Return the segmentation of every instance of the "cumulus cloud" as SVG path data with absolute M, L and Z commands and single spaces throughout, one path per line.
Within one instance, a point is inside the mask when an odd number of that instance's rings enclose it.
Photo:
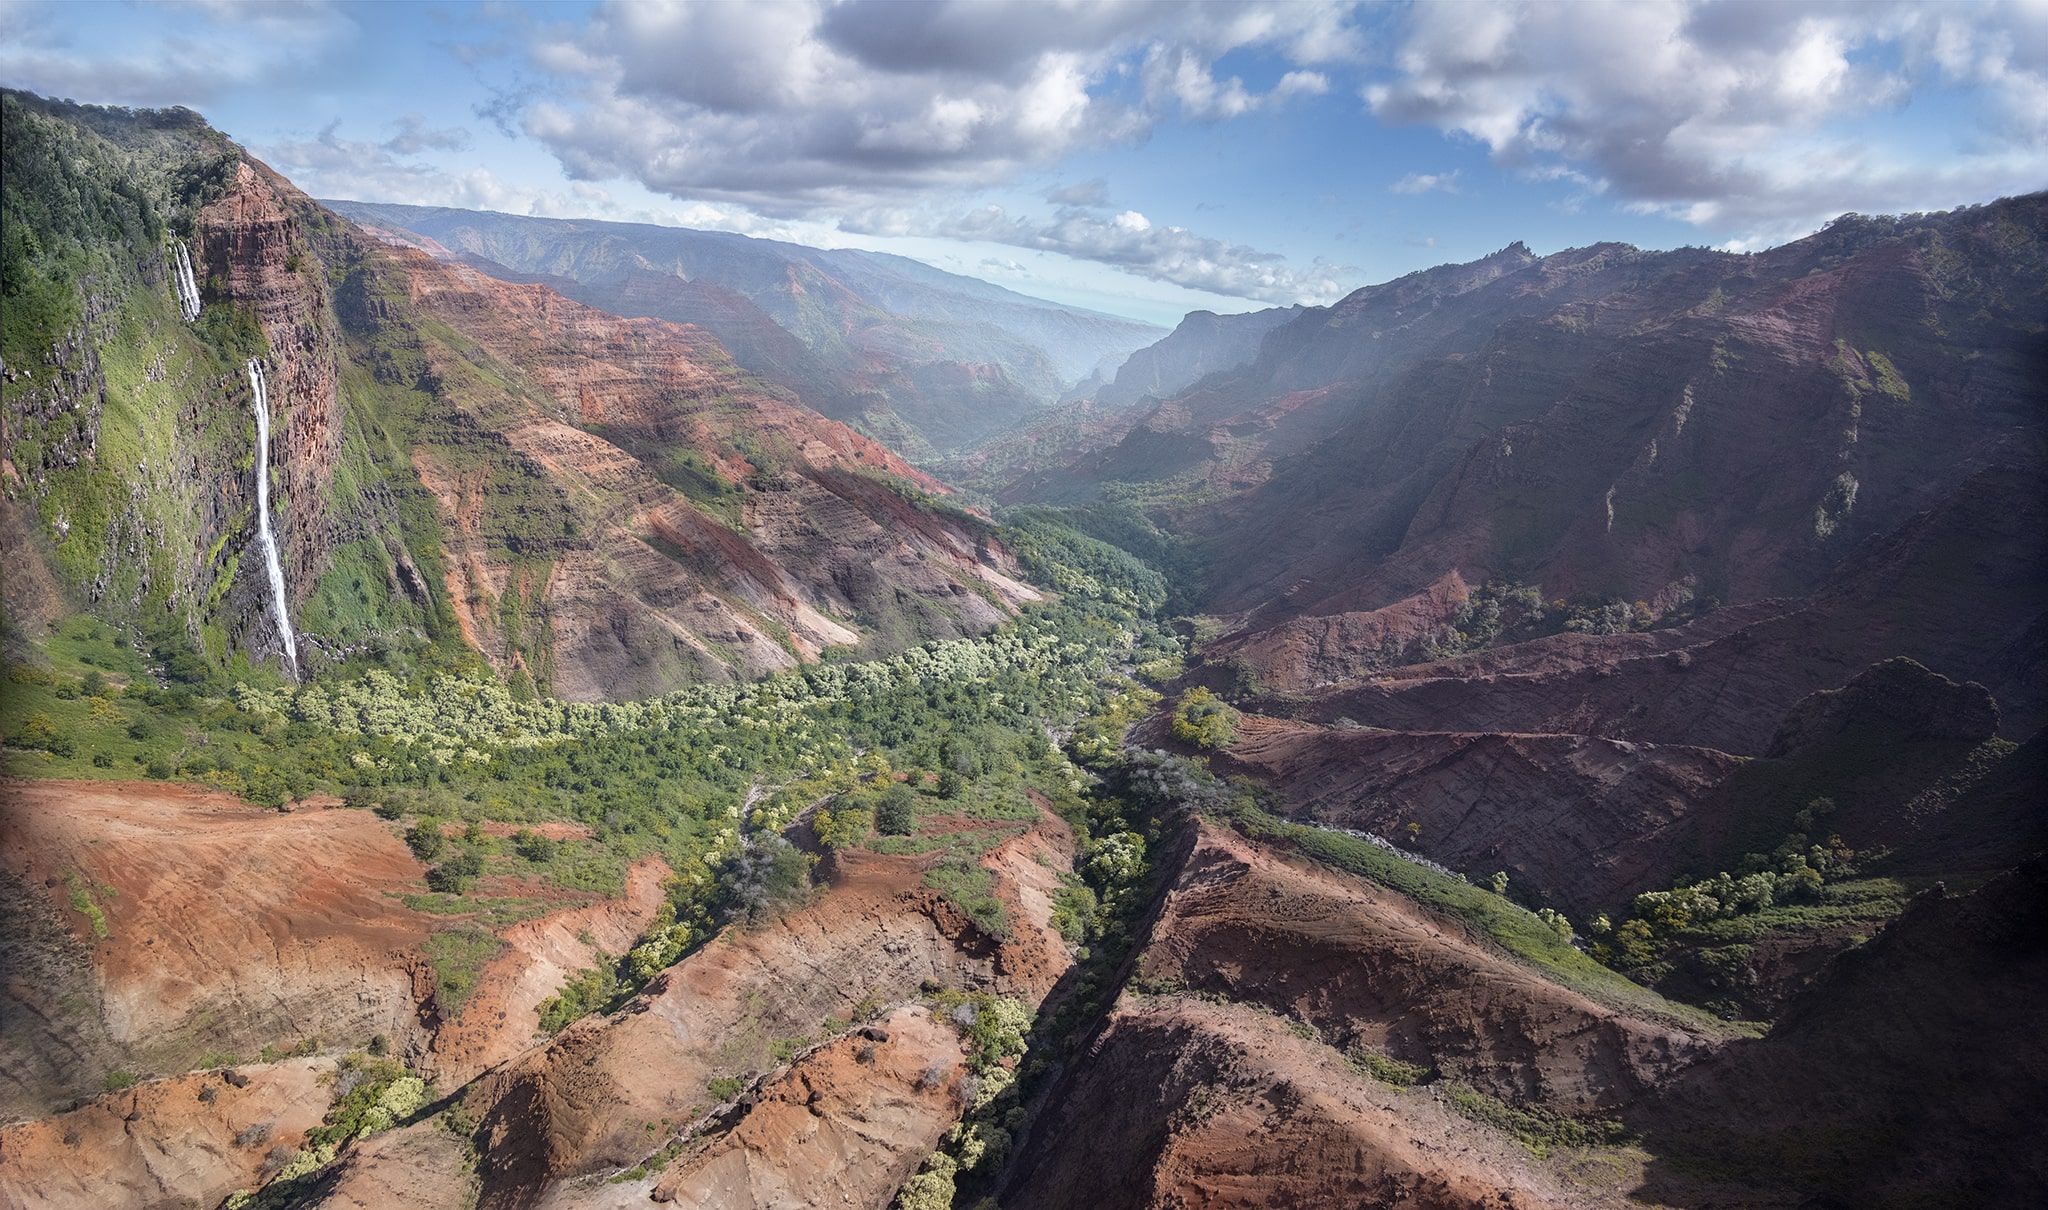
M 97 103 L 140 106 L 203 105 L 236 88 L 286 83 L 360 32 L 354 21 L 324 0 L 262 4 L 215 2 L 181 4 L 174 23 L 160 31 L 156 21 L 171 8 L 141 12 L 117 45 L 97 36 L 84 44 L 57 18 L 54 5 L 31 3 L 0 4 L 0 75 L 9 86 Z
M 1155 226 L 1143 214 L 1128 210 L 1107 217 L 1075 208 L 1063 208 L 1048 222 L 1013 216 L 993 204 L 944 220 L 936 233 L 961 239 L 997 242 L 1104 263 L 1145 278 L 1228 296 L 1280 304 L 1332 302 L 1344 293 L 1353 270 L 1320 265 L 1304 271 L 1287 267 L 1283 256 L 1199 235 L 1179 226 Z
M 1609 192 L 1627 206 L 1762 240 L 1800 233 L 1845 208 L 1877 211 L 1936 207 L 1967 197 L 2037 188 L 2048 171 L 2048 8 L 2028 3 L 1956 5 L 1794 3 L 1742 4 L 1663 0 L 1545 6 L 1475 0 L 1459 4 L 1419 5 L 1409 11 L 1391 76 L 1361 90 L 1374 116 L 1391 123 L 1424 123 L 1480 141 L 1507 167 L 1576 180 L 1584 194 Z M 1893 111 L 1936 82 L 1975 84 L 1991 99 L 1996 130 L 1958 131 L 1957 146 L 1936 161 L 1894 145 L 1857 121 Z
M 1162 111 L 1216 121 L 1331 88 L 1329 76 L 1312 66 L 1358 55 L 1359 41 L 1343 1 L 1232 0 L 1226 3 L 1152 3 L 1145 0 L 1079 0 L 1053 8 L 1037 0 L 949 0 L 928 4 L 763 0 L 748 5 L 606 3 L 580 28 L 553 28 L 537 37 L 530 57 L 563 91 L 524 107 L 521 128 L 550 148 L 573 178 L 627 177 L 672 195 L 742 202 L 770 214 L 791 215 L 894 202 L 934 189 L 973 188 L 1007 180 L 1023 167 L 1052 164 L 1071 149 L 1139 138 Z M 1214 70 L 1219 57 L 1247 48 L 1282 60 L 1287 70 L 1264 92 Z M 1134 71 L 1141 80 L 1135 97 L 1122 84 Z

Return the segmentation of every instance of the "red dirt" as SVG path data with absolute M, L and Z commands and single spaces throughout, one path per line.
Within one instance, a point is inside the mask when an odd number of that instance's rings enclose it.
M 529 1206 L 563 1178 L 638 1163 L 661 1145 L 643 1126 L 664 1118 L 685 1123 L 711 1104 L 707 1080 L 769 1070 L 771 1042 L 815 1034 L 826 1017 L 845 1019 L 864 998 L 885 1004 L 911 999 L 926 980 L 1018 996 L 1036 1004 L 1072 963 L 1065 946 L 1049 926 L 1049 897 L 1073 845 L 1064 823 L 1048 815 L 1035 829 L 990 851 L 982 863 L 996 871 L 997 894 L 1010 905 L 1011 937 L 1001 942 L 984 934 L 949 902 L 921 884 L 928 858 L 842 853 L 829 892 L 767 925 L 728 931 L 657 978 L 621 1014 L 578 1022 L 549 1043 L 482 1077 L 467 1103 L 481 1119 L 485 1207 Z
M 247 1086 L 238 1086 L 218 1072 L 196 1072 L 105 1095 L 69 1113 L 0 1129 L 0 1205 L 48 1210 L 104 1210 L 110 1206 L 141 1207 L 213 1206 L 233 1191 L 257 1185 L 273 1152 L 295 1149 L 327 1111 L 331 1095 L 325 1081 L 335 1067 L 330 1059 L 297 1059 L 274 1065 L 253 1065 L 236 1071 Z
M 918 1005 L 893 1012 L 879 1023 L 885 1041 L 852 1033 L 814 1051 L 764 1087 L 735 1126 L 699 1151 L 678 1160 L 651 1190 L 653 1201 L 741 1210 L 788 1206 L 851 1206 L 882 1210 L 959 1115 L 964 1062 L 956 1030 Z
M 1674 1028 L 1627 1017 L 1559 987 L 1469 934 L 1461 924 L 1433 916 L 1401 895 L 1312 863 L 1280 857 L 1230 830 L 1204 823 L 1162 909 L 1143 963 L 1148 978 L 1182 980 L 1189 988 L 1255 1002 L 1313 1025 L 1329 1039 L 1449 1072 L 1502 1099 L 1577 1112 L 1614 1109 L 1708 1052 L 1704 1041 Z
M 361 1040 L 382 1032 L 403 1048 L 424 1045 L 415 987 L 420 944 L 433 920 L 402 907 L 396 895 L 419 888 L 422 868 L 387 825 L 366 812 L 339 810 L 280 813 L 240 803 L 225 794 L 174 784 L 65 781 L 15 782 L 0 787 L 0 867 L 61 910 L 79 944 L 90 946 L 95 1007 L 113 1053 L 76 1066 L 71 1080 L 96 1080 L 115 1064 L 146 1072 L 188 1068 L 207 1050 L 249 1056 L 266 1045 L 316 1037 Z M 71 908 L 72 880 L 98 902 L 109 935 L 95 941 L 87 915 Z M 8 1090 L 13 1112 L 37 1091 L 16 1086 Z M 32 1006 L 44 989 L 9 986 Z M 9 1032 L 8 1049 L 39 1044 Z M 67 1014 L 35 1014 L 53 1022 Z

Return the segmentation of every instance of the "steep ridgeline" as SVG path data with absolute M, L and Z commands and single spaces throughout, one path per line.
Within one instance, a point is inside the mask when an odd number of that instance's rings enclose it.
M 1154 406 L 1108 447 L 1011 484 L 1004 498 L 1075 503 L 1108 493 L 1197 544 L 1210 566 L 1202 602 L 1237 632 L 1230 654 L 1259 682 L 1295 693 L 1340 684 L 1413 659 L 1423 630 L 1452 621 L 1465 591 L 1493 580 L 1540 587 L 1540 602 L 1616 603 L 1637 617 L 1590 624 L 1609 631 L 1682 616 L 1711 600 L 1734 604 L 1856 582 L 1914 605 L 1908 627 L 1845 659 L 1843 674 L 1886 654 L 1912 654 L 1945 673 L 1985 681 L 2004 702 L 2041 701 L 2033 676 L 2005 661 L 2043 610 L 2040 539 L 2006 534 L 2000 512 L 2032 509 L 2043 475 L 2042 385 L 2048 368 L 2048 194 L 1936 215 L 1843 219 L 1808 239 L 1755 255 L 1603 245 L 1537 258 L 1518 245 L 1472 265 L 1442 267 L 1358 292 L 1332 307 L 1309 309 L 1267 334 L 1257 359 Z M 1920 559 L 1913 578 L 1879 587 L 1860 569 L 1900 557 L 1930 525 L 1951 528 L 1946 556 Z M 1405 631 L 1373 612 L 1422 600 L 1452 574 L 1462 581 L 1448 611 Z M 2001 620 L 1964 666 L 1934 661 L 1960 628 L 1988 610 Z
M 547 283 L 566 296 L 615 314 L 696 324 L 713 333 L 743 368 L 795 393 L 810 407 L 863 428 L 916 458 L 959 450 L 1014 424 L 1057 400 L 1064 390 L 1161 336 L 1154 326 L 1050 303 L 897 257 L 853 250 L 828 251 L 732 234 L 645 225 L 521 217 L 483 212 L 337 201 L 326 203 L 339 213 L 506 280 Z
M 882 447 L 745 376 L 713 339 L 697 329 L 595 313 L 540 286 L 514 286 L 363 237 L 186 111 L 101 110 L 6 93 L 5 513 L 7 619 L 34 639 L 80 608 L 124 626 L 180 679 L 282 656 L 282 670 L 315 672 L 353 656 L 463 663 L 480 653 L 504 673 L 578 699 L 619 698 L 787 667 L 836 646 L 879 650 L 989 629 L 1032 592 L 1013 582 L 985 521 L 935 501 L 944 490 Z
M 1178 394 L 1210 374 L 1233 370 L 1255 360 L 1268 332 L 1297 317 L 1304 308 L 1297 306 L 1220 316 L 1210 311 L 1191 311 L 1171 333 L 1155 344 L 1133 353 L 1117 370 L 1113 380 L 1092 393 L 1096 403 L 1110 407 L 1127 407 L 1148 398 L 1165 399 Z

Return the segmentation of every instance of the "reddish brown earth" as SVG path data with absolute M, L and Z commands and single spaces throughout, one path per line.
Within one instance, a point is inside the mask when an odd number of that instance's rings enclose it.
M 666 897 L 663 884 L 670 871 L 662 860 L 648 857 L 629 869 L 624 896 L 555 911 L 510 926 L 499 934 L 505 948 L 484 967 L 458 1018 L 438 1024 L 425 1065 L 444 1086 L 457 1087 L 526 1050 L 540 1035 L 539 1006 L 578 973 L 628 951 L 649 928 Z
M 1276 855 L 1225 828 L 1202 822 L 1158 917 L 1142 965 L 1146 977 L 1258 1004 L 1314 1026 L 1328 1039 L 1446 1072 L 1504 1099 L 1576 1112 L 1613 1110 L 1705 1054 L 1709 1037 L 1669 1024 L 1631 1018 L 1566 990 L 1502 955 L 1459 923 L 1432 915 L 1405 898 L 1358 878 Z
M 508 283 L 410 251 L 385 250 L 379 263 L 420 312 L 448 324 L 474 345 L 432 349 L 444 394 L 553 487 L 581 523 L 542 578 L 517 579 L 513 560 L 490 542 L 483 479 L 458 472 L 428 447 L 413 451 L 414 465 L 443 508 L 453 547 L 447 586 L 465 636 L 504 669 L 517 657 L 500 626 L 497 602 L 515 591 L 535 624 L 550 628 L 553 689 L 578 700 L 640 696 L 689 680 L 756 676 L 816 657 L 825 647 L 861 643 L 855 614 L 903 618 L 918 637 L 948 637 L 985 631 L 1037 594 L 1014 578 L 1014 567 L 981 520 L 927 509 L 871 476 L 884 474 L 933 495 L 947 490 L 877 443 L 744 379 L 720 346 L 700 329 L 651 319 L 625 320 L 571 302 L 544 286 Z M 736 528 L 702 510 L 662 479 L 660 464 L 679 450 L 695 451 L 739 512 Z M 510 392 L 469 367 L 473 361 L 510 380 Z
M 806 1055 L 785 1074 L 763 1085 L 736 1124 L 697 1153 L 680 1158 L 654 1186 L 653 1201 L 748 1210 L 795 1205 L 884 1208 L 960 1114 L 966 1070 L 957 1030 L 920 1005 L 893 1011 L 871 1029 L 844 1036 Z
M 434 920 L 403 908 L 396 895 L 420 888 L 422 868 L 389 826 L 366 812 L 339 810 L 283 814 L 243 804 L 224 794 L 164 783 L 8 782 L 0 792 L 0 861 L 13 885 L 61 914 L 74 946 L 54 950 L 84 959 L 53 980 L 29 966 L 9 970 L 6 1112 L 41 1113 L 52 1099 L 89 1092 L 117 1065 L 139 1072 L 184 1070 L 209 1051 L 249 1057 L 267 1045 L 290 1046 L 306 1038 L 363 1040 L 382 1032 L 405 1052 L 422 1056 L 428 1035 L 420 1004 L 426 967 L 418 948 Z M 105 914 L 107 937 L 95 939 L 87 918 L 70 907 L 73 874 Z
M 1246 715 L 1227 753 L 1228 763 L 1280 786 L 1290 817 L 1368 832 L 1409 844 L 1438 862 L 1483 876 L 1498 869 L 1540 888 L 1547 901 L 1577 919 L 1587 910 L 1603 910 L 1641 891 L 1664 888 L 1697 855 L 1692 816 L 1741 762 L 1714 749 L 1647 744 L 1585 736 L 1340 729 Z
M 1397 1090 L 1362 1075 L 1327 1045 L 1290 1033 L 1282 1019 L 1252 1007 L 1167 996 L 1130 998 L 1117 1007 L 1084 1059 L 1077 1060 L 1006 1183 L 1001 1204 L 1021 1210 L 1077 1206 L 1187 1210 L 1283 1206 L 1340 1210 L 1368 1206 L 1409 1206 L 1433 1210 L 1523 1210 L 1633 1206 L 1608 1172 L 1606 1186 L 1536 1160 L 1518 1144 L 1453 1115 L 1425 1090 Z
M 320 1124 L 331 1102 L 332 1060 L 297 1059 L 278 1064 L 192 1073 L 111 1093 L 68 1113 L 0 1128 L 0 1205 L 48 1210 L 103 1210 L 107 1207 L 167 1208 L 215 1204 L 234 1191 L 260 1184 L 303 1142 L 306 1132 Z
M 1036 1004 L 1072 962 L 1041 907 L 1057 887 L 1057 870 L 1069 866 L 1073 841 L 1063 823 L 1047 815 L 1036 828 L 999 846 L 983 858 L 1014 921 L 1008 939 L 991 938 L 921 880 L 930 858 L 842 853 L 827 891 L 814 905 L 787 913 L 770 924 L 727 932 L 658 977 L 620 1014 L 578 1022 L 549 1043 L 484 1076 L 466 1098 L 479 1120 L 485 1207 L 534 1205 L 554 1183 L 583 1174 L 633 1166 L 658 1149 L 670 1135 L 650 1133 L 645 1124 L 667 1120 L 672 1133 L 712 1104 L 705 1084 L 714 1077 L 745 1077 L 774 1066 L 768 1050 L 778 1040 L 815 1036 L 828 1016 L 846 1020 L 860 1001 L 890 1005 L 914 997 L 926 981 L 1016 996 Z
M 348 1150 L 330 1172 L 324 1173 L 304 1204 L 331 1210 L 465 1210 L 475 1204 L 479 1185 L 469 1166 L 468 1144 L 437 1119 L 430 1120 L 369 1136 Z

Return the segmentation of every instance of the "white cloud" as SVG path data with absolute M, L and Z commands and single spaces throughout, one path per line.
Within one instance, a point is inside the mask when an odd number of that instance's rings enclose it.
M 1406 194 L 1419 194 L 1435 191 L 1458 193 L 1456 182 L 1459 174 L 1458 169 L 1448 173 L 1430 174 L 1410 172 L 1388 187 L 1391 192 Z
M 2048 175 L 2048 6 L 2034 3 L 1840 5 L 1829 3 L 1711 4 L 1677 0 L 1537 5 L 1475 0 L 1471 3 L 1418 5 L 1409 12 L 1390 76 L 1361 90 L 1373 114 L 1390 123 L 1424 123 L 1480 141 L 1506 167 L 1579 183 L 1582 197 L 1607 191 L 1630 207 L 1765 241 L 1802 233 L 1842 210 L 1907 211 L 2040 187 Z M 1955 145 L 1931 149 L 1886 136 L 1879 121 L 1941 82 L 1974 84 L 1991 100 L 1993 126 L 1954 131 Z
M 83 38 L 58 16 L 59 5 L 32 3 L 0 4 L 0 76 L 9 86 L 93 103 L 138 106 L 202 105 L 238 88 L 285 84 L 360 32 L 354 21 L 324 0 L 262 4 L 229 3 L 213 0 L 138 11 L 126 29 L 111 36 L 92 33 Z M 165 30 L 160 17 L 176 14 Z
M 605 3 L 582 28 L 556 27 L 538 33 L 529 57 L 561 90 L 524 107 L 519 125 L 553 152 L 571 177 L 598 180 L 624 176 L 673 196 L 740 202 L 770 214 L 799 215 L 905 201 L 927 191 L 980 187 L 1008 180 L 1024 167 L 1050 165 L 1073 149 L 1138 138 L 1162 112 L 1218 121 L 1331 88 L 1329 76 L 1309 66 L 1358 56 L 1349 0 L 1233 0 L 1227 3 L 1152 3 L 1145 0 L 1076 0 L 1053 7 L 1038 0 L 949 0 L 928 4 L 763 0 L 749 4 Z M 1219 57 L 1240 49 L 1278 60 L 1287 70 L 1263 92 L 1213 70 Z M 1119 84 L 1132 69 L 1141 73 L 1140 97 L 1128 99 Z
M 1302 272 L 1286 267 L 1284 256 L 1202 236 L 1178 226 L 1156 226 L 1141 213 L 1127 210 L 1107 218 L 1076 208 L 1062 208 L 1050 222 L 1012 216 L 993 204 L 941 221 L 934 233 L 960 239 L 996 242 L 1102 263 L 1148 279 L 1227 296 L 1281 304 L 1331 302 L 1348 290 L 1354 271 L 1321 265 Z

